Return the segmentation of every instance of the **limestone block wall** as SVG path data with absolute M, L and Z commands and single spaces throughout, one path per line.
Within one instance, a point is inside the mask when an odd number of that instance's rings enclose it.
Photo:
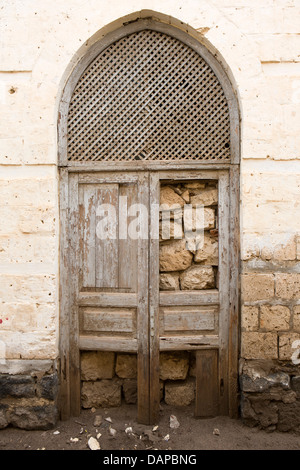
M 300 284 L 299 261 L 297 255 L 297 237 L 292 237 L 287 244 L 276 245 L 274 250 L 263 249 L 245 263 L 245 271 L 242 277 L 242 281 L 241 344 L 240 383 L 242 394 L 241 410 L 245 422 L 251 425 L 258 425 L 269 430 L 278 429 L 282 431 L 300 431 L 300 399 L 299 391 L 300 369 L 299 365 L 300 331 L 299 319 L 300 305 Z
M 160 189 L 161 218 L 160 223 L 160 251 L 159 255 L 160 273 L 160 290 L 199 290 L 216 288 L 217 284 L 218 249 L 217 213 L 218 197 L 218 191 L 216 182 L 210 181 L 192 181 L 173 185 L 163 184 Z M 175 207 L 171 211 L 169 207 Z M 197 214 L 202 216 L 197 218 Z M 198 233 L 196 230 L 198 223 Z
M 121 406 L 122 403 L 133 404 L 137 404 L 137 358 L 136 354 L 130 354 L 107 352 L 94 352 L 89 351 L 81 353 L 81 377 L 82 383 L 81 392 L 82 408 Z M 160 399 L 170 406 L 187 406 L 194 402 L 195 398 L 195 358 L 193 352 L 181 351 L 175 352 L 166 352 L 160 353 Z
M 300 160 L 299 104 L 300 100 L 300 67 L 299 2 L 292 0 L 245 1 L 241 0 L 188 0 L 184 2 L 165 0 L 111 0 L 108 4 L 95 0 L 62 2 L 57 0 L 30 1 L 12 0 L 3 2 L 1 11 L 0 84 L 1 113 L 0 118 L 0 215 L 0 374 L 28 376 L 28 364 L 33 373 L 40 371 L 40 360 L 55 373 L 58 355 L 59 326 L 59 232 L 57 142 L 58 103 L 67 77 L 87 46 L 124 22 L 151 15 L 191 32 L 215 52 L 230 77 L 239 100 L 241 117 L 241 197 L 240 201 L 241 257 L 241 380 L 242 414 L 246 420 L 263 427 L 272 426 L 289 429 L 288 418 L 299 406 L 299 365 L 291 360 L 292 344 L 300 338 L 299 324 L 300 226 L 299 208 Z M 264 418 L 265 409 L 272 410 L 271 417 Z M 265 395 L 258 385 L 263 379 Z M 41 400 L 36 395 L 29 400 Z M 40 387 L 34 378 L 36 390 Z

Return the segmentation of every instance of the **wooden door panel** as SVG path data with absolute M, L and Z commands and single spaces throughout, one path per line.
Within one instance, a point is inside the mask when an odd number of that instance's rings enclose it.
M 131 292 L 137 292 L 137 277 L 138 273 L 137 266 L 138 261 L 137 257 L 138 253 L 137 246 L 137 241 L 128 236 L 128 224 L 124 217 L 120 216 L 119 221 L 119 280 L 118 278 L 119 288 L 123 288 L 128 290 Z M 136 184 L 128 183 L 128 184 L 119 184 L 119 191 L 120 201 L 119 210 L 122 215 L 134 204 L 138 203 L 138 188 Z M 129 224 L 131 220 L 129 216 Z
M 96 243 L 95 239 L 96 235 L 96 189 L 94 185 L 79 185 L 79 200 L 80 202 L 79 209 L 81 225 L 81 239 L 80 237 L 81 247 L 81 283 L 82 287 L 87 288 L 91 288 L 96 286 L 96 268 L 95 264 L 96 254 Z
M 159 296 L 159 306 L 167 306 L 190 305 L 204 305 L 219 304 L 219 293 L 217 289 L 208 289 L 210 290 L 194 291 L 176 291 L 166 292 L 160 291 Z
M 121 211 L 127 209 L 119 204 L 119 200 L 124 201 L 125 197 L 127 207 L 137 201 L 137 184 L 112 183 L 108 184 L 102 183 L 79 184 L 79 201 L 81 236 L 81 290 L 111 290 L 120 291 L 124 289 L 131 292 L 136 292 L 137 282 L 137 241 L 129 237 L 126 224 L 128 220 Z M 110 214 L 104 209 L 108 206 L 112 209 Z M 112 216 L 111 222 L 109 216 Z
M 161 321 L 160 335 L 170 334 L 202 334 L 205 332 L 217 332 L 218 328 L 218 321 L 217 308 L 204 307 L 200 306 L 191 307 L 187 306 L 167 307 L 160 309 Z
M 95 254 L 95 265 L 96 271 L 95 288 L 119 288 L 118 278 L 119 264 L 118 228 L 119 214 L 118 208 L 119 194 L 119 184 L 103 184 L 95 185 L 96 223 Z M 106 215 L 105 206 L 110 207 L 112 212 Z M 106 219 L 103 219 L 105 214 L 108 221 L 107 225 L 101 222 Z M 116 220 L 110 220 L 114 215 Z
M 80 310 L 80 330 L 82 333 L 95 332 L 105 334 L 110 333 L 116 335 L 128 335 L 128 337 L 136 338 L 136 309 L 127 309 L 104 307 L 101 308 L 97 307 L 87 307 Z
M 196 392 L 195 415 L 201 417 L 212 417 L 218 415 L 220 408 L 218 388 L 219 377 L 218 379 L 219 372 L 218 369 L 218 349 L 212 349 L 210 350 L 198 350 L 196 353 Z
M 80 292 L 78 297 L 80 306 L 117 307 L 137 307 L 137 294 L 133 293 L 128 293 L 120 295 L 118 292 L 102 292 L 84 291 Z
M 80 268 L 78 301 L 79 311 L 79 327 L 80 343 L 84 349 L 92 341 L 95 349 L 106 349 L 111 347 L 109 339 L 115 338 L 120 340 L 120 349 L 127 350 L 126 340 L 130 341 L 130 349 L 134 343 L 137 351 L 137 342 L 133 343 L 137 338 L 138 287 L 137 283 L 138 259 L 141 249 L 139 240 L 128 237 L 128 223 L 130 219 L 127 215 L 127 210 L 130 205 L 138 202 L 139 186 L 138 177 L 131 174 L 128 178 L 117 176 L 104 179 L 102 175 L 81 175 L 78 188 L 79 200 Z M 118 349 L 118 342 L 114 346 Z

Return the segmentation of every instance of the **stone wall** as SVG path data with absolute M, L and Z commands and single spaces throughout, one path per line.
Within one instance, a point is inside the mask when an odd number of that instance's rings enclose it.
M 297 237 L 292 237 L 287 244 L 282 244 L 275 246 L 274 250 L 267 249 L 259 250 L 244 263 L 244 273 L 242 277 L 242 304 L 241 321 L 242 333 L 240 371 L 240 383 L 242 396 L 241 407 L 242 417 L 247 424 L 259 426 L 268 430 L 295 431 L 300 432 L 300 322 L 300 288 L 299 257 L 297 253 Z
M 215 288 L 217 280 L 218 250 L 217 212 L 218 198 L 218 191 L 216 181 L 190 181 L 176 184 L 162 184 L 160 192 L 161 215 L 160 220 L 160 251 L 159 255 L 160 275 L 160 290 L 197 290 Z M 199 212 L 197 212 L 197 206 L 199 206 Z
M 54 426 L 58 418 L 57 400 L 59 380 L 55 365 L 52 361 L 20 361 L 8 361 L 4 366 L 0 366 L 0 430 L 10 425 L 28 430 L 33 429 L 48 429 Z
M 107 352 L 90 352 L 81 352 L 81 377 L 82 381 L 81 396 L 82 404 L 83 408 L 121 406 L 122 402 L 129 404 L 137 404 L 137 356 L 134 354 L 130 354 Z M 161 400 L 170 405 L 175 406 L 186 406 L 192 403 L 195 398 L 195 375 L 194 371 L 195 363 L 195 358 L 193 353 L 182 351 L 178 352 L 165 352 L 160 354 L 160 388 Z

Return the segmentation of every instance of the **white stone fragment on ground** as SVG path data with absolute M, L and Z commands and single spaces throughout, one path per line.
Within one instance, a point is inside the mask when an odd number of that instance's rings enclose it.
M 92 450 L 99 450 L 101 449 L 100 446 L 99 442 L 94 437 L 90 437 L 88 441 L 88 447 Z
M 130 433 L 134 432 L 133 431 L 132 427 L 127 427 L 125 430 L 126 435 L 127 434 Z
M 112 423 L 112 419 L 109 417 L 105 418 L 106 421 Z
M 96 415 L 94 421 L 93 425 L 96 427 L 100 426 L 102 422 L 102 416 L 100 415 Z
M 54 431 L 53 434 L 56 435 L 60 434 L 60 431 L 56 430 L 58 431 Z
M 180 425 L 180 424 L 177 419 L 175 415 L 171 415 L 170 418 L 170 428 L 175 429 L 179 427 Z
M 213 431 L 213 435 L 215 435 L 219 436 L 220 434 L 220 433 L 219 429 L 215 428 Z
M 100 438 L 102 434 L 100 433 L 98 433 L 96 437 L 97 437 L 98 440 Z
M 160 426 L 157 425 L 153 427 L 152 431 L 155 432 L 158 428 Z
M 165 441 L 169 441 L 170 437 L 168 433 L 166 436 L 164 436 L 163 440 Z
M 80 441 L 79 440 L 78 438 L 70 438 L 70 441 L 75 443 L 76 442 Z
M 114 437 L 116 436 L 117 432 L 115 429 L 110 426 L 109 429 L 109 434 Z

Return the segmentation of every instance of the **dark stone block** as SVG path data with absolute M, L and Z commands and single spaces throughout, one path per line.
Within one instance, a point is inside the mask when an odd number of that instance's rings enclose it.
M 241 411 L 241 415 L 243 423 L 247 425 L 247 426 L 254 427 L 259 425 L 259 420 L 256 414 L 251 405 L 250 401 L 243 395 L 241 398 L 241 404 L 240 402 Z
M 49 375 L 43 376 L 38 385 L 39 385 L 39 395 L 43 398 L 50 400 L 56 400 L 56 399 L 58 392 L 58 378 L 57 373 Z
M 55 426 L 58 419 L 58 413 L 57 409 L 54 404 L 44 404 L 33 406 L 17 406 L 10 410 L 9 415 L 9 421 L 11 425 L 22 429 L 29 430 L 33 430 L 38 429 L 45 430 L 50 429 Z
M 292 388 L 296 393 L 298 398 L 300 398 L 300 376 L 294 376 L 291 381 L 292 383 Z
M 287 390 L 290 388 L 290 379 L 288 374 L 281 372 L 270 374 L 265 377 L 261 377 L 254 379 L 244 374 L 240 376 L 240 386 L 242 391 L 250 393 L 262 393 L 274 386 L 280 386 L 282 389 Z
M 271 401 L 265 400 L 260 400 L 252 403 L 253 408 L 259 420 L 260 426 L 265 429 L 266 428 L 272 427 L 278 423 L 278 404 Z
M 35 382 L 33 378 L 29 376 L 21 375 L 14 375 L 4 374 L 0 376 L 0 398 L 12 397 L 17 398 L 30 398 L 35 396 Z
M 278 406 L 279 408 L 279 417 L 277 429 L 283 432 L 290 432 L 292 431 L 300 434 L 300 402 L 296 400 L 296 402 L 289 404 L 280 403 Z
M 123 381 L 123 391 L 125 402 L 128 404 L 133 404 L 137 403 L 137 381 L 135 380 L 128 379 Z
M 7 411 L 9 407 L 5 404 L 1 404 L 0 402 L 0 429 L 3 429 L 8 426 L 9 422 L 7 418 Z
M 269 387 L 268 381 L 264 378 L 258 378 L 254 380 L 250 377 L 246 375 L 242 375 L 241 377 L 240 375 L 240 387 L 242 391 L 247 392 L 254 392 L 252 393 L 262 392 L 268 389 Z

